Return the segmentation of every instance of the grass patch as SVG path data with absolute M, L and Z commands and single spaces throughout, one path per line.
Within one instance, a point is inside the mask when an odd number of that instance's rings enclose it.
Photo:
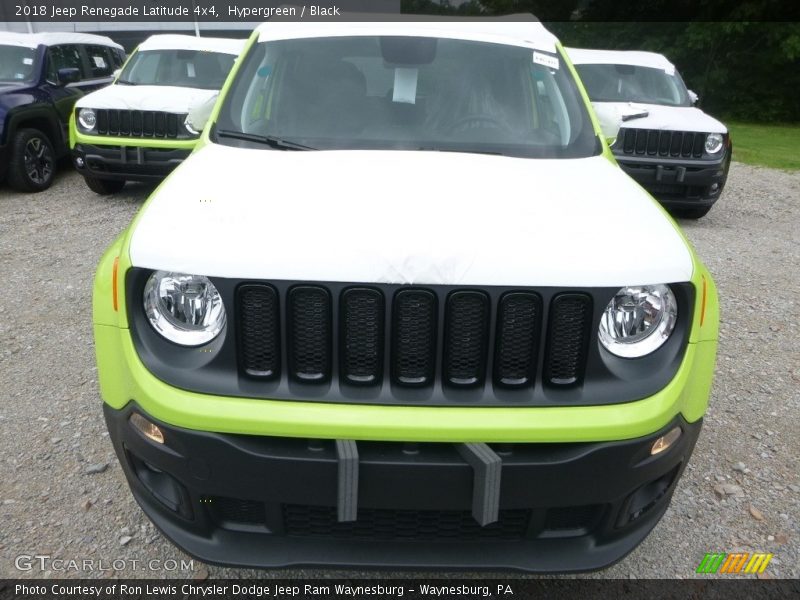
M 800 170 L 800 125 L 767 125 L 740 123 L 728 123 L 733 143 L 733 160 L 749 164 L 787 170 Z

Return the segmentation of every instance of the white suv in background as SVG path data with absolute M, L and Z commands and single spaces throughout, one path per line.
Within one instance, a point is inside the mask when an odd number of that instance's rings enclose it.
M 702 218 L 718 199 L 726 182 L 731 157 L 732 145 L 726 126 L 696 107 L 698 96 L 688 89 L 673 64 L 663 55 L 648 52 L 575 49 L 566 49 L 577 70 L 600 118 L 609 113 L 611 119 L 621 116 L 623 123 L 612 150 L 622 168 L 678 217 Z

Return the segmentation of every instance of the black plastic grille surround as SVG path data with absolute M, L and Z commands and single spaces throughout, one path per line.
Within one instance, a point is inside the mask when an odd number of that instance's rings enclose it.
M 91 133 L 122 137 L 177 139 L 190 139 L 198 136 L 190 133 L 183 124 L 187 115 L 160 111 L 148 111 L 125 109 L 95 109 L 97 120 L 96 130 Z
M 330 506 L 299 504 L 284 504 L 280 507 L 283 535 L 295 537 L 354 539 L 438 541 L 447 540 L 517 540 L 540 537 L 566 537 L 585 534 L 594 528 L 606 506 L 601 504 L 543 508 L 513 508 L 499 510 L 498 521 L 484 526 L 479 525 L 469 510 L 423 510 L 415 509 L 359 508 L 356 522 L 338 522 L 336 507 Z M 253 527 L 264 526 L 267 519 L 267 508 L 265 502 L 218 496 L 207 498 L 206 507 L 212 518 L 224 528 Z
M 358 512 L 358 519 L 353 522 L 337 522 L 335 507 L 304 505 L 283 505 L 283 512 L 285 533 L 290 536 L 378 539 L 389 540 L 424 540 L 437 541 L 445 539 L 456 540 L 487 539 L 522 539 L 526 533 L 532 510 L 522 509 L 500 510 L 498 521 L 482 527 L 473 517 L 471 511 L 447 510 L 409 510 L 361 508 Z
M 707 133 L 697 132 L 689 132 L 628 128 L 622 128 L 618 135 L 618 142 L 614 145 L 626 155 L 656 156 L 678 158 L 701 158 L 704 154 L 704 147 Z
M 614 404 L 646 398 L 670 383 L 686 349 L 694 291 L 692 284 L 672 284 L 680 310 L 675 332 L 660 350 L 636 360 L 614 357 L 599 345 L 597 333 L 602 311 L 619 288 L 568 289 L 489 286 L 480 288 L 455 286 L 239 280 L 211 277 L 226 306 L 227 324 L 220 336 L 203 348 L 183 348 L 165 340 L 150 326 L 142 307 L 142 294 L 151 270 L 133 268 L 128 275 L 131 328 L 138 353 L 149 370 L 168 384 L 200 393 L 280 400 L 414 406 L 568 406 Z

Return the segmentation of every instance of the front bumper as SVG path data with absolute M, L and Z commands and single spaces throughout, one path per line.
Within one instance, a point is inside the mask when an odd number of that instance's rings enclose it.
M 691 424 L 678 417 L 654 434 L 624 441 L 604 442 L 491 444 L 491 448 L 501 460 L 499 481 L 492 483 L 463 457 L 458 444 L 357 441 L 356 477 L 351 460 L 343 462 L 335 441 L 201 432 L 170 426 L 145 414 L 133 401 L 118 410 L 105 404 L 105 416 L 114 446 L 137 502 L 165 536 L 195 557 L 210 563 L 260 567 L 300 565 L 437 568 L 507 569 L 537 572 L 560 572 L 599 569 L 621 559 L 641 542 L 662 516 L 699 435 L 701 420 Z M 499 488 L 498 522 L 481 527 L 475 520 L 475 487 L 489 485 Z M 129 417 L 134 410 L 160 426 L 166 443 L 152 443 L 130 424 Z M 675 444 L 659 455 L 649 456 L 653 441 L 677 425 L 683 433 Z M 336 519 L 344 502 L 356 512 L 355 522 Z
M 103 179 L 151 182 L 157 182 L 163 179 L 190 155 L 192 149 L 182 148 L 129 146 L 121 145 L 94 145 L 79 143 L 72 150 L 73 164 L 82 175 Z
M 711 161 L 682 158 L 667 158 L 659 156 L 637 156 L 617 151 L 614 156 L 624 171 L 635 180 L 667 208 L 703 208 L 712 206 L 720 196 L 727 179 L 731 156 L 729 147 L 720 159 Z

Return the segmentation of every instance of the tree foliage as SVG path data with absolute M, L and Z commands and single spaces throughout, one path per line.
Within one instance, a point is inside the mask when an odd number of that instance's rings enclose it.
M 644 50 L 665 54 L 677 67 L 689 87 L 699 94 L 704 109 L 721 117 L 760 122 L 800 122 L 800 17 L 797 13 L 800 2 L 787 3 L 781 0 L 598 0 L 402 0 L 402 12 L 465 16 L 482 16 L 532 13 L 544 21 L 566 46 L 603 49 Z M 794 22 L 779 19 L 796 18 Z

